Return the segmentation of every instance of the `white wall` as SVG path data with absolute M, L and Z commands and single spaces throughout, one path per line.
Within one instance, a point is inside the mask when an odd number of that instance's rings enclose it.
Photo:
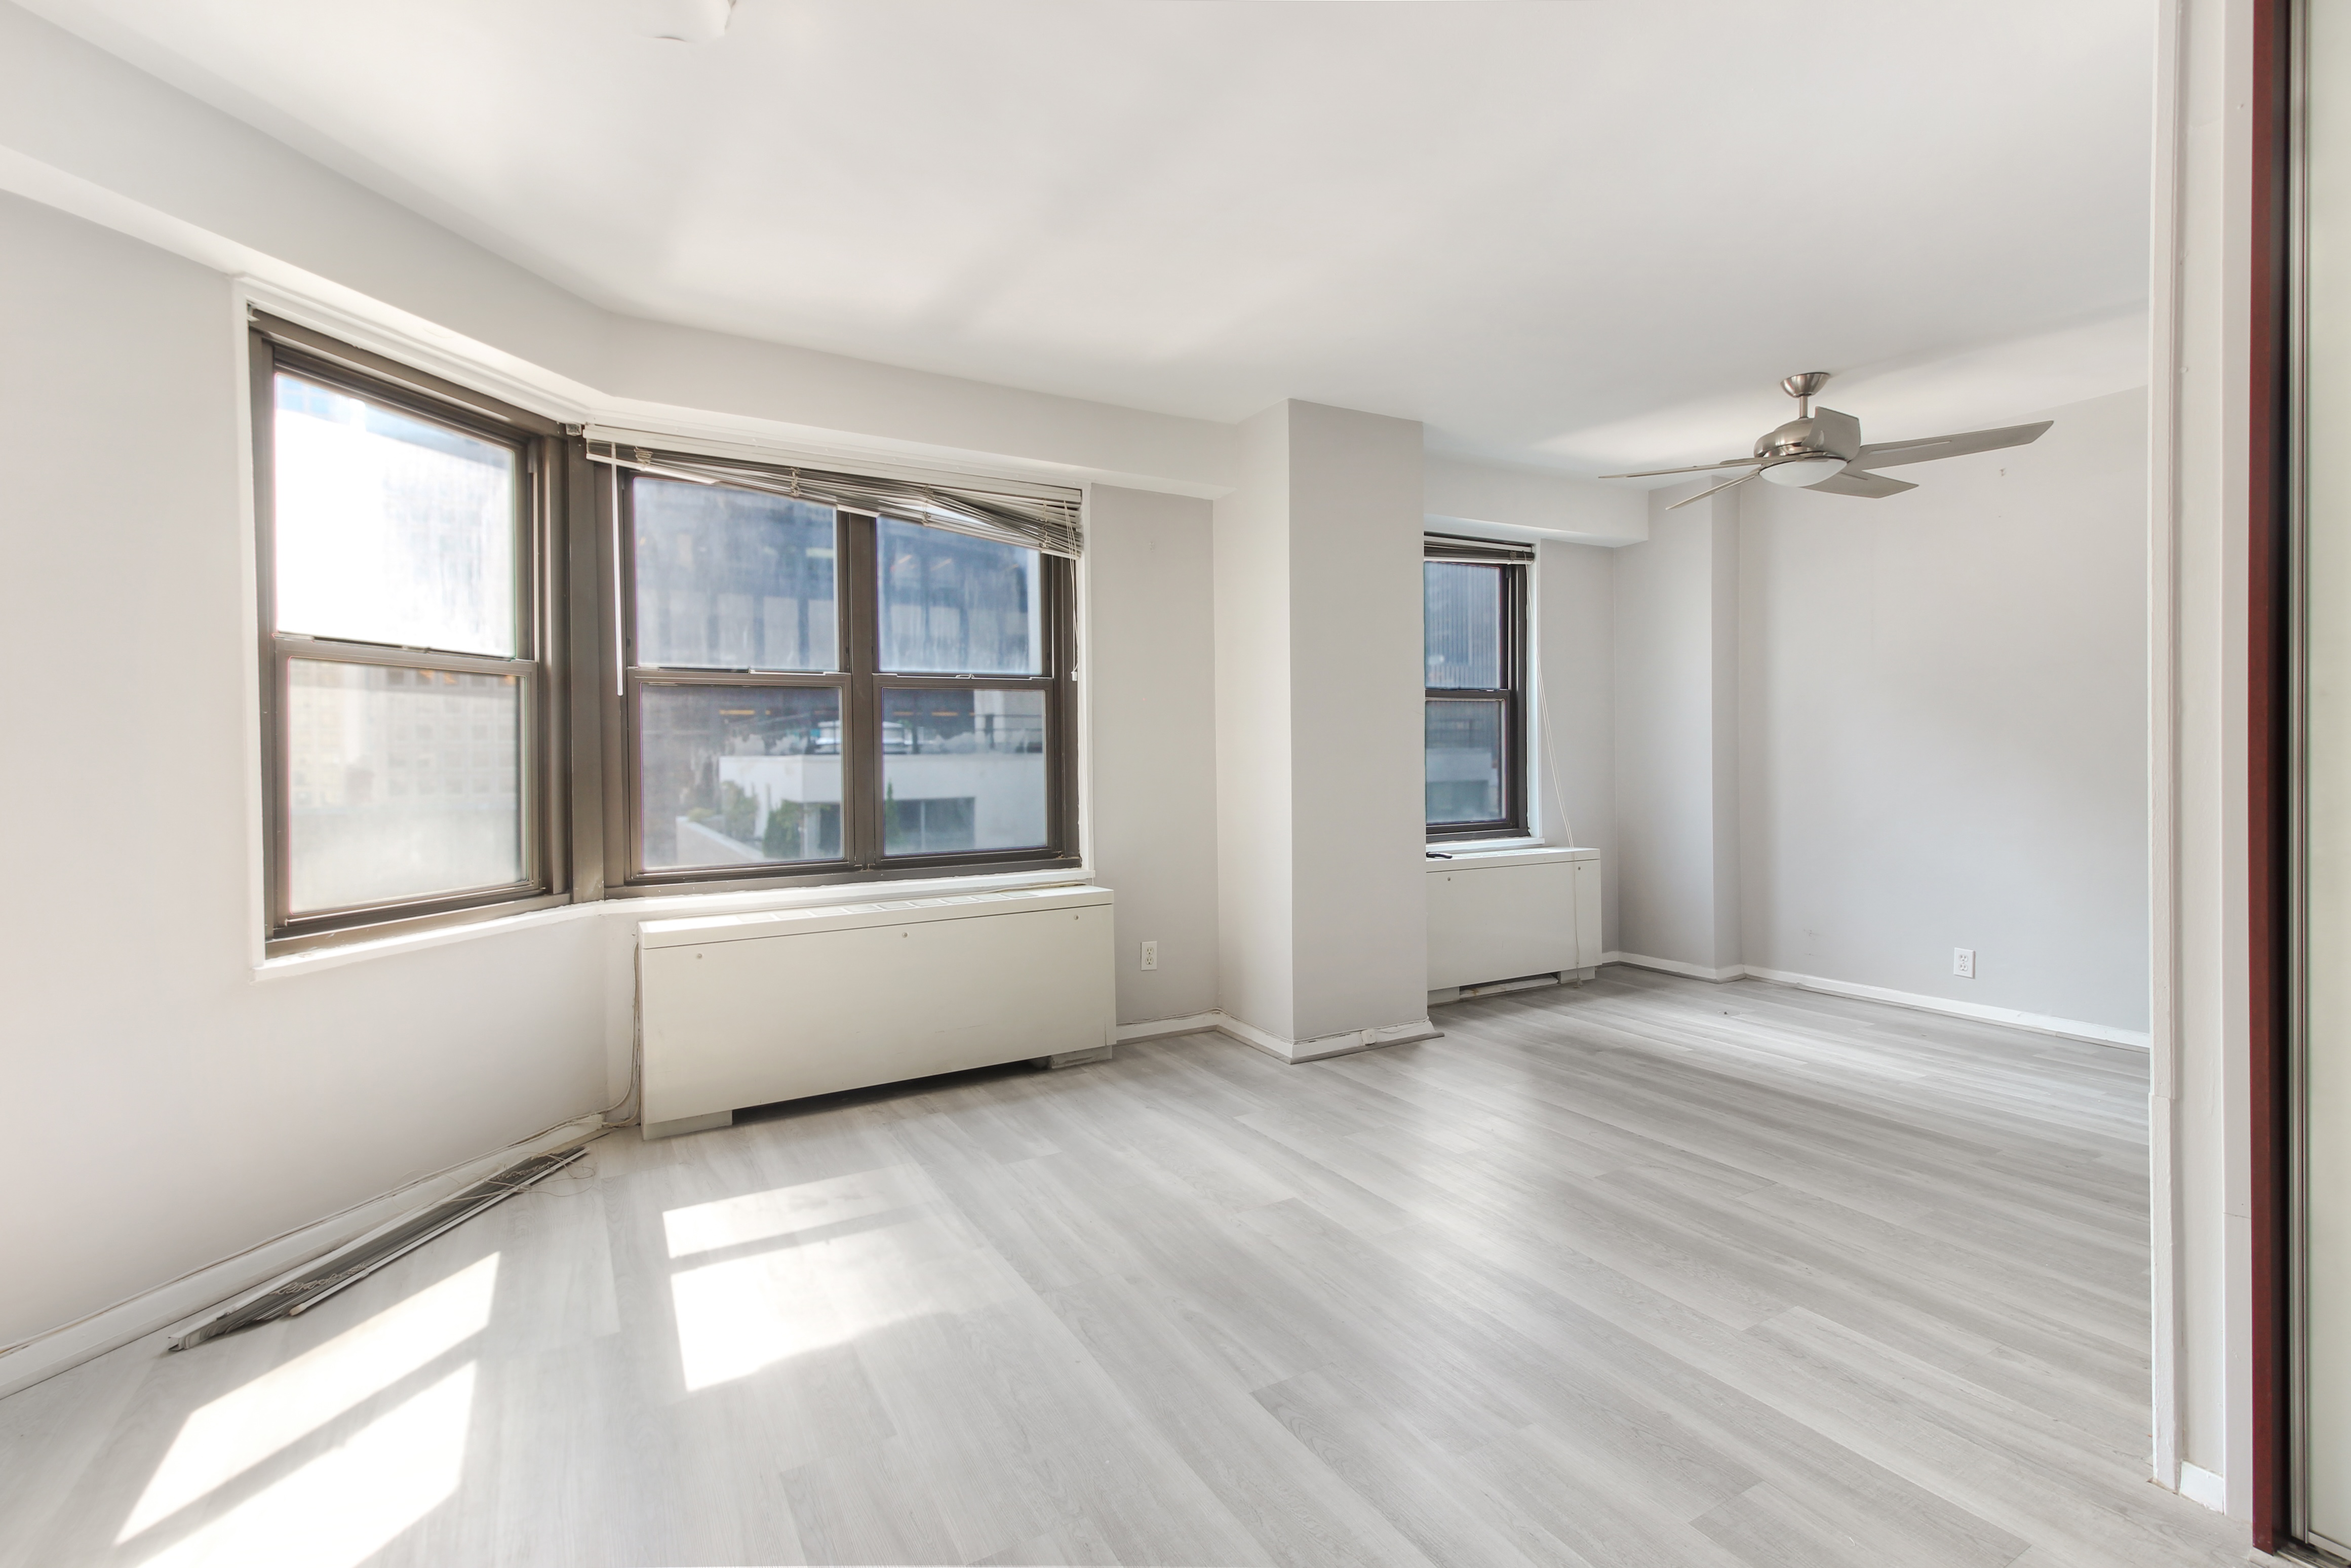
M 1426 1020 L 1426 867 L 1425 857 L 1422 430 L 1418 423 L 1295 401 L 1290 404 L 1289 491 L 1290 657 L 1296 1011 L 1290 1038 L 1306 1041 L 1348 1031 L 1407 1026 Z
M 1330 1049 L 1340 1035 L 1426 1024 L 1426 964 L 1424 847 L 1421 429 L 1412 423 L 1289 400 L 1241 426 L 1241 484 L 1214 507 L 1220 1010 L 1262 1036 L 1269 1049 Z
M 0 196 L 0 418 L 24 454 L 0 499 L 10 570 L 0 575 L 0 643 L 21 678 L 0 685 L 0 724 L 13 738 L 0 802 L 20 890 L 0 943 L 0 982 L 10 1009 L 0 1052 L 13 1132 L 0 1145 L 1 1345 L 44 1330 L 425 1174 L 607 1104 L 601 960 L 592 925 L 551 925 L 265 983 L 255 978 L 250 716 L 256 663 L 244 618 L 253 568 L 240 518 L 235 326 L 227 280 L 189 262 L 12 196 Z
M 1291 689 L 1288 677 L 1291 559 L 1287 533 L 1290 423 L 1287 404 L 1277 404 L 1243 423 L 1239 432 L 1238 485 L 1213 507 L 1214 644 L 1220 1010 L 1287 1040 L 1294 1012 Z
M 1216 688 L 1210 503 L 1196 499 L 1097 486 L 1091 492 L 1088 517 L 1088 624 L 1081 685 L 1089 706 L 1094 790 L 1089 800 L 1096 880 L 1116 891 L 1118 1020 L 1128 1023 L 1195 1016 L 1217 1006 Z M 1139 968 L 1140 943 L 1157 941 L 1159 968 L 1147 974 Z
M 1607 486 L 1560 474 L 1481 464 L 1430 453 L 1424 463 L 1424 505 L 1431 528 L 1478 534 L 1496 527 L 1513 534 L 1525 531 L 1567 541 L 1610 546 L 1638 542 L 1647 537 L 1649 510 L 1646 491 Z
M 1619 912 L 1615 950 L 1717 977 L 1728 977 L 1740 962 L 1738 913 L 1736 664 L 1737 647 L 1738 501 L 1736 492 L 1667 509 L 1697 486 L 1652 492 L 1648 539 L 1614 551 L 1614 759 Z
M 1614 550 L 1593 546 L 1546 541 L 1538 546 L 1531 598 L 1538 698 L 1532 718 L 1535 754 L 1535 830 L 1547 842 L 1596 848 L 1602 852 L 1604 950 L 1618 946 L 1614 756 Z
M 1886 500 L 1861 500 L 1756 484 L 1741 488 L 1740 651 L 1742 944 L 1746 964 L 2142 1032 L 2146 1030 L 2145 394 L 2132 392 L 2044 413 L 2056 425 L 2032 446 L 1895 470 L 1921 487 Z M 1976 949 L 1977 978 L 1952 975 L 1952 948 Z

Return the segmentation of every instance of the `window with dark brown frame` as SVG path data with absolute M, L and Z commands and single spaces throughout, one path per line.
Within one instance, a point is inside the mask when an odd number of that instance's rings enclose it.
M 1068 488 L 926 475 L 855 476 L 630 448 L 255 311 L 251 344 L 262 708 L 266 946 L 273 953 L 603 897 L 1078 866 L 1076 578 L 1080 497 Z
M 265 799 L 266 935 L 273 951 L 307 946 L 360 928 L 560 901 L 567 870 L 555 852 L 565 810 L 549 761 L 560 741 L 549 627 L 560 428 L 546 420 L 285 323 L 256 317 L 251 337 Z
M 1526 833 L 1524 673 L 1527 575 L 1532 551 L 1507 544 L 1430 536 L 1424 564 L 1425 792 L 1426 832 L 1430 841 L 1511 836 Z
M 1019 541 L 846 505 L 856 480 L 820 486 L 788 468 L 711 464 L 676 454 L 615 461 L 598 448 L 613 530 L 622 658 L 607 722 L 615 779 L 606 809 L 608 892 L 674 891 L 681 884 L 765 885 L 1076 865 L 1074 561 Z

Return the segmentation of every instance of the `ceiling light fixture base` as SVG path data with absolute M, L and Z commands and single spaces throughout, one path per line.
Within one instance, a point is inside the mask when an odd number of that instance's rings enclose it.
M 736 0 L 630 0 L 637 33 L 658 40 L 686 43 L 708 43 L 725 37 Z

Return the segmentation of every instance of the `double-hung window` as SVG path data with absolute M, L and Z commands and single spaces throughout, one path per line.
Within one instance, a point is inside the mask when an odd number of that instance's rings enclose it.
M 1431 841 L 1522 834 L 1527 831 L 1526 789 L 1525 634 L 1528 571 L 1533 551 L 1523 546 L 1431 535 L 1426 541 L 1424 570 L 1425 732 L 1425 792 L 1426 832 Z
M 838 863 L 844 860 L 842 735 L 850 705 L 837 588 L 841 522 L 832 508 L 745 489 L 633 473 L 624 483 L 628 525 L 627 675 L 632 870 L 657 876 L 702 874 L 716 869 Z
M 1074 498 L 962 491 L 590 441 L 590 456 L 607 468 L 621 574 L 622 667 L 611 718 L 622 779 L 606 852 L 611 884 L 622 891 L 706 883 L 788 882 L 1075 864 Z
M 550 898 L 562 875 L 550 847 L 561 809 L 546 784 L 552 741 L 544 584 L 555 424 L 281 323 L 258 319 L 252 333 L 266 832 L 266 918 L 273 946 L 295 946 L 351 926 Z

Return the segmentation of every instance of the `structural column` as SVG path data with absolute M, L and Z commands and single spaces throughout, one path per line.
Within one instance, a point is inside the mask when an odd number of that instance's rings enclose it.
M 1422 433 L 1419 423 L 1292 401 L 1271 407 L 1243 424 L 1241 484 L 1214 509 L 1220 1008 L 1236 1031 L 1274 1053 L 1297 1061 L 1427 1033 L 1421 638 Z
M 1710 978 L 1734 977 L 1743 961 L 1740 935 L 1738 700 L 1739 660 L 1739 502 L 1735 489 L 1670 511 L 1669 505 L 1693 493 L 1687 486 L 1652 493 L 1649 539 L 1622 548 L 1615 555 L 1615 781 L 1620 951 L 1626 956 Z

